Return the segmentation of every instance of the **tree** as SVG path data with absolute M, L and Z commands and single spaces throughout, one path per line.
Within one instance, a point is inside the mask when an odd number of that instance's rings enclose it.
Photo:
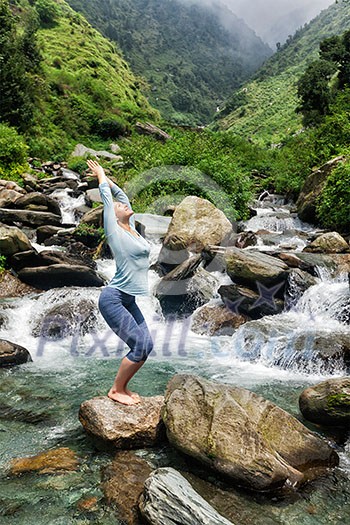
M 337 69 L 334 63 L 324 60 L 319 60 L 310 64 L 298 82 L 298 95 L 301 100 L 301 105 L 296 109 L 303 114 L 304 126 L 313 125 L 321 121 L 323 116 L 327 114 L 332 100 L 332 93 L 329 85 L 329 81 Z

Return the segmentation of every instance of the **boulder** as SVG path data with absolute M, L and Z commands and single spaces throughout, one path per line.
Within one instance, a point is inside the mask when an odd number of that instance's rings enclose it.
M 88 154 L 94 156 L 98 158 L 104 158 L 108 160 L 122 160 L 122 157 L 118 156 L 113 153 L 102 150 L 101 151 L 93 150 L 92 148 L 88 148 L 86 147 L 82 144 L 77 144 L 74 150 L 71 155 L 73 157 L 83 157 Z
M 163 242 L 167 246 L 169 236 L 176 236 L 183 239 L 186 247 L 193 251 L 198 253 L 207 245 L 220 245 L 224 243 L 234 231 L 231 223 L 226 217 L 222 211 L 217 208 L 209 201 L 195 196 L 188 196 L 177 206 L 170 223 L 167 236 Z
M 32 205 L 44 207 L 46 211 L 50 212 L 56 215 L 61 216 L 61 212 L 60 207 L 57 201 L 50 197 L 43 194 L 39 192 L 31 192 L 26 195 L 22 196 L 15 202 L 13 207 L 17 209 L 29 209 Z
M 50 238 L 59 232 L 64 231 L 65 230 L 61 227 L 48 225 L 43 225 L 45 226 L 41 226 L 36 229 L 37 239 L 37 243 L 39 244 L 43 244 L 45 240 Z
M 323 267 L 330 271 L 334 276 L 343 273 L 350 273 L 350 254 L 329 254 L 309 253 L 304 251 L 298 253 L 298 258 L 302 260 L 303 263 L 308 265 L 309 267 L 308 271 L 317 277 L 318 273 L 318 267 Z
M 18 227 L 14 226 L 8 226 L 0 223 L 0 253 L 3 255 L 10 256 L 18 252 L 25 251 L 31 249 L 31 244 L 28 238 Z
M 315 385 L 304 390 L 299 398 L 299 407 L 305 419 L 320 425 L 340 426 L 350 429 L 350 377 L 338 378 L 330 379 Z
M 286 291 L 285 290 L 286 301 L 289 306 L 295 304 L 308 288 L 317 284 L 320 282 L 320 279 L 314 277 L 308 273 L 297 268 L 295 268 L 290 271 L 287 282 Z
M 185 262 L 191 256 L 186 246 L 186 241 L 182 238 L 175 235 L 168 235 L 165 243 L 164 241 L 159 254 L 157 263 L 154 268 L 162 275 L 166 275 L 177 267 Z
M 11 265 L 17 272 L 25 268 L 31 268 L 43 266 L 48 266 L 56 264 L 77 265 L 83 265 L 93 269 L 97 268 L 96 262 L 90 257 L 88 257 L 82 253 L 72 255 L 55 250 L 43 250 L 39 253 L 34 249 L 14 254 L 9 260 Z
M 75 471 L 78 469 L 79 463 L 78 457 L 74 451 L 67 447 L 63 447 L 46 451 L 34 456 L 29 457 L 12 459 L 11 461 L 9 470 L 12 475 L 17 475 L 26 472 L 31 472 L 35 471 L 39 474 L 50 474 L 59 472 L 60 473 Z
M 93 270 L 86 266 L 80 265 L 58 264 L 53 264 L 49 266 L 42 266 L 31 268 L 24 268 L 18 271 L 18 277 L 24 282 L 42 290 L 47 290 L 53 288 L 67 286 L 84 286 L 89 287 L 102 286 L 107 283 Z
M 95 226 L 96 227 L 102 227 L 103 225 L 103 206 L 99 206 L 99 207 L 92 209 L 83 215 L 80 221 L 82 225 L 83 223 Z
M 41 293 L 41 290 L 35 288 L 24 283 L 9 271 L 0 272 L 0 298 L 19 297 L 34 293 Z
M 144 483 L 151 473 L 152 470 L 147 461 L 139 457 L 134 452 L 122 450 L 116 453 L 112 463 L 103 468 L 101 477 L 102 481 L 102 489 L 106 503 L 110 506 L 116 507 L 118 511 L 118 518 L 129 525 L 140 525 L 138 506 L 138 502 L 144 488 Z
M 18 222 L 33 227 L 49 224 L 56 226 L 59 226 L 61 223 L 61 216 L 54 214 L 50 212 L 38 211 L 26 210 L 14 209 L 10 209 L 0 208 L 0 221 L 11 224 Z
M 26 363 L 32 360 L 31 356 L 27 349 L 15 343 L 2 339 L 0 339 L 0 367 L 5 367 L 17 365 L 21 364 Z
M 65 301 L 58 304 L 40 313 L 39 318 L 31 317 L 32 335 L 35 337 L 43 337 L 47 339 L 61 339 L 78 333 L 82 335 L 96 331 L 96 327 L 98 320 L 98 313 L 96 301 L 75 296 Z
M 296 204 L 297 206 L 298 214 L 301 220 L 312 223 L 317 223 L 317 218 L 316 213 L 317 201 L 320 196 L 329 176 L 334 168 L 336 168 L 339 163 L 347 159 L 343 156 L 338 156 L 311 173 L 306 179 Z
M 277 285 L 281 285 L 278 291 L 278 295 L 283 297 L 283 292 L 289 269 L 287 265 L 277 258 L 258 252 L 246 251 L 233 247 L 226 250 L 224 256 L 227 273 L 232 280 L 239 284 L 244 284 L 250 286 L 256 290 L 258 282 L 268 287 L 272 287 Z
M 340 234 L 336 232 L 330 232 L 321 235 L 303 249 L 304 252 L 321 253 L 327 253 L 325 254 L 334 253 L 340 253 L 349 252 L 350 248 L 348 244 L 344 238 Z
M 158 140 L 165 142 L 172 139 L 172 138 L 169 134 L 165 132 L 155 125 L 148 122 L 146 123 L 136 122 L 135 126 L 135 130 L 140 134 L 148 135 L 152 135 L 153 136 Z
M 161 408 L 164 402 L 164 396 L 146 397 L 142 397 L 141 402 L 130 406 L 115 402 L 106 396 L 100 396 L 84 402 L 81 404 L 79 412 L 79 419 L 86 432 L 90 435 L 94 437 L 97 443 L 104 446 L 108 444 L 116 448 L 130 449 L 153 446 L 159 442 L 164 438 L 164 426 L 161 419 Z
M 164 315 L 171 315 L 184 316 L 192 313 L 199 307 L 208 302 L 214 295 L 217 285 L 217 279 L 204 269 L 198 267 L 201 261 L 201 256 L 199 254 L 192 257 L 176 268 L 161 279 L 156 288 L 155 294 L 159 301 Z
M 189 482 L 178 472 L 174 469 L 169 467 L 163 467 L 156 470 L 149 476 L 145 483 L 143 493 L 140 499 L 139 507 L 142 515 L 150 525 L 155 525 L 234 525 L 221 515 L 204 499 L 194 490 Z
M 294 486 L 306 481 L 310 467 L 327 467 L 337 465 L 339 460 L 335 451 L 324 441 L 311 432 L 296 419 L 269 401 L 245 389 L 217 383 L 190 375 L 176 375 L 170 381 L 167 387 L 162 415 L 170 443 L 184 453 L 192 457 L 240 485 L 253 490 L 264 491 L 290 484 Z
M 11 208 L 14 202 L 18 199 L 24 195 L 22 194 L 17 191 L 5 188 L 0 186 L 0 208 L 7 208 L 7 207 Z
M 281 313 L 284 308 L 284 301 L 275 297 L 274 294 L 266 293 L 261 289 L 260 295 L 249 288 L 232 284 L 233 285 L 222 285 L 218 290 L 222 300 L 228 310 L 246 318 L 253 319 L 259 319 L 267 315 L 275 315 Z
M 224 305 L 205 305 L 195 311 L 192 317 L 191 324 L 191 330 L 197 334 L 214 336 L 224 335 L 228 336 L 233 334 L 239 327 L 247 321 L 247 317 L 233 312 Z

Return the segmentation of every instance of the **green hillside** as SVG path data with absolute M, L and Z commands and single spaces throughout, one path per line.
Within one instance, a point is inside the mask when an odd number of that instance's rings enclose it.
M 159 109 L 163 117 L 175 123 L 192 125 L 207 123 L 211 121 L 218 105 L 222 103 L 234 89 L 252 75 L 272 52 L 243 21 L 239 19 L 223 5 L 217 4 L 211 8 L 202 4 L 198 1 L 184 2 L 177 0 L 67 0 L 72 7 L 85 15 L 93 26 L 118 44 L 134 71 L 146 78 L 152 90 L 147 94 L 151 105 Z
M 17 38 L 30 16 L 32 20 L 38 20 L 38 28 L 35 35 L 37 44 L 41 55 L 41 62 L 36 72 L 34 105 L 31 119 L 27 126 L 26 137 L 31 154 L 42 156 L 53 154 L 57 155 L 67 153 L 78 140 L 93 136 L 99 141 L 105 137 L 107 128 L 110 136 L 127 133 L 129 127 L 136 119 L 145 118 L 151 119 L 158 118 L 158 112 L 152 109 L 145 97 L 141 93 L 142 80 L 135 76 L 112 42 L 100 35 L 86 20 L 82 15 L 77 13 L 63 0 L 38 0 L 30 3 L 24 0 L 9 3 L 2 0 L 3 7 L 10 3 L 12 16 L 15 22 Z M 9 122 L 21 130 L 21 108 L 14 108 L 13 112 L 17 117 Z M 9 38 L 13 38 L 15 34 L 9 34 Z M 4 116 L 5 123 L 10 120 Z M 1 70 L 7 69 L 5 64 Z
M 216 118 L 213 128 L 223 130 L 229 130 L 262 145 L 268 145 L 281 142 L 288 136 L 296 132 L 302 128 L 302 117 L 294 111 L 298 104 L 296 83 L 306 68 L 308 64 L 318 58 L 319 44 L 322 39 L 341 33 L 350 28 L 350 5 L 342 2 L 333 5 L 322 13 L 309 24 L 300 30 L 272 57 L 266 62 L 252 80 L 233 94 Z

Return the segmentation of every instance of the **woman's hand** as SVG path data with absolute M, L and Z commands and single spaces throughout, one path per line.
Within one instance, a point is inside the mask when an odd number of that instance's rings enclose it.
M 108 182 L 103 168 L 97 161 L 91 160 L 87 160 L 87 164 L 93 175 L 95 175 L 98 179 L 99 183 L 104 182 L 104 181 Z

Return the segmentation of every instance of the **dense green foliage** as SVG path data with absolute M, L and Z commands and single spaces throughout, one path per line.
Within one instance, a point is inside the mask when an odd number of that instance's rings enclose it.
M 342 33 L 350 28 L 350 3 L 340 2 L 325 10 L 309 24 L 300 29 L 269 59 L 265 63 L 252 80 L 243 87 L 229 99 L 227 107 L 217 114 L 214 129 L 230 130 L 263 146 L 282 143 L 302 128 L 302 117 L 295 110 L 299 104 L 297 93 L 297 85 L 300 78 L 310 63 L 318 59 L 320 41 Z
M 28 166 L 27 162 L 28 148 L 25 143 L 23 138 L 19 135 L 15 129 L 0 123 L 0 179 L 16 180 L 17 182 L 21 180 L 20 175 L 25 171 Z
M 324 225 L 329 227 L 338 229 L 345 232 L 349 232 L 350 226 L 350 163 L 346 162 L 339 165 L 332 173 L 328 179 L 325 187 L 319 200 L 317 211 L 319 217 Z
M 211 121 L 218 105 L 222 103 L 232 91 L 252 74 L 272 52 L 247 26 L 222 4 L 210 7 L 198 1 L 184 2 L 177 0 L 67 0 L 73 8 L 83 13 L 91 23 L 106 36 L 117 42 L 135 72 L 144 76 L 150 85 L 152 90 L 148 94 L 151 105 L 160 110 L 164 118 L 176 123 L 191 125 L 207 123 Z
M 159 118 L 157 112 L 150 107 L 140 90 L 141 81 L 134 76 L 114 45 L 93 29 L 83 17 L 72 10 L 64 1 L 46 0 L 17 0 L 12 2 L 0 0 L 0 110 L 0 122 L 6 122 L 24 133 L 32 156 L 64 158 L 73 148 L 76 141 L 86 139 L 87 146 L 129 132 L 129 125 L 137 119 Z
M 35 12 L 31 12 L 22 18 L 13 14 L 7 0 L 0 0 L 0 120 L 16 127 L 23 132 L 28 129 L 32 123 L 37 96 L 38 83 L 40 72 L 40 54 L 36 42 L 37 22 Z
M 303 115 L 303 121 L 305 125 L 313 125 L 322 121 L 325 115 L 332 113 L 331 103 L 336 99 L 337 95 L 350 85 L 350 81 L 350 30 L 341 35 L 326 39 L 320 43 L 320 59 L 309 65 L 305 72 L 299 80 L 298 85 L 298 95 L 301 99 L 301 103 L 298 109 Z

